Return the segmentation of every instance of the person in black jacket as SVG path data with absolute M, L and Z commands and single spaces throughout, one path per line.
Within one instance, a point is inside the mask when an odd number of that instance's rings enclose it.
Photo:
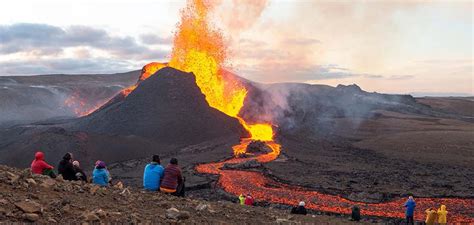
M 76 179 L 77 180 L 78 180 L 87 182 L 88 180 L 87 181 L 87 176 L 81 168 L 80 165 L 81 164 L 77 161 L 73 161 L 73 165 L 76 175 L 75 173 Z
M 300 201 L 298 206 L 292 208 L 291 213 L 292 214 L 297 214 L 306 215 L 307 213 L 305 206 L 305 202 L 304 201 Z
M 352 208 L 351 216 L 351 220 L 356 221 L 360 221 L 361 217 L 360 212 L 360 207 L 358 205 L 354 205 Z
M 62 175 L 63 179 L 66 180 L 72 181 L 73 180 L 77 180 L 76 175 L 76 173 L 73 165 L 72 162 L 73 157 L 72 153 L 66 153 L 63 157 L 58 166 L 58 173 Z

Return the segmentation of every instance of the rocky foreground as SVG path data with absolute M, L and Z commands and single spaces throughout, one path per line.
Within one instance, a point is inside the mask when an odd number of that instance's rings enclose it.
M 305 216 L 291 215 L 287 211 L 269 208 L 243 206 L 229 202 L 210 202 L 187 198 L 180 198 L 160 193 L 154 193 L 119 185 L 103 189 L 91 184 L 65 181 L 60 178 L 54 179 L 39 175 L 32 175 L 28 169 L 21 170 L 0 165 L 0 224 L 6 222 L 31 222 L 43 224 L 58 223 L 141 223 L 162 223 L 233 224 L 268 224 L 272 223 L 293 224 L 357 224 L 343 217 L 338 217 L 322 215 L 309 215 Z

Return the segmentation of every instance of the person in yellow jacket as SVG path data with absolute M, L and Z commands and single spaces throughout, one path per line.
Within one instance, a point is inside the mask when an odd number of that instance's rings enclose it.
M 435 220 L 436 222 L 437 211 L 436 213 L 435 209 L 430 208 L 425 211 L 427 215 L 425 221 L 426 225 L 434 225 Z
M 239 200 L 240 205 L 244 205 L 245 201 L 245 198 L 242 193 L 241 195 L 240 193 Z
M 442 225 L 443 225 L 447 224 L 447 218 L 448 210 L 447 212 L 446 207 L 445 205 L 441 205 L 437 212 L 438 216 L 438 223 Z

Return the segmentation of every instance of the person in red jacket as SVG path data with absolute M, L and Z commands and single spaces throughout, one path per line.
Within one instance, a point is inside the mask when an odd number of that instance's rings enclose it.
M 253 198 L 250 194 L 250 192 L 245 199 L 245 205 L 253 206 L 252 205 L 254 204 L 254 200 Z
M 161 183 L 160 187 L 160 191 L 167 193 L 173 194 L 177 195 L 179 192 L 183 192 L 185 188 L 182 188 L 184 183 L 181 171 L 179 167 L 178 166 L 178 160 L 175 158 L 171 158 L 170 162 L 166 168 L 165 168 L 163 177 Z M 178 190 L 177 192 L 178 186 L 180 190 Z
M 35 155 L 35 159 L 32 161 L 31 166 L 31 172 L 34 174 L 38 174 L 47 175 L 53 178 L 57 177 L 56 176 L 53 170 L 54 167 L 50 165 L 44 161 L 44 153 L 40 151 L 37 151 Z

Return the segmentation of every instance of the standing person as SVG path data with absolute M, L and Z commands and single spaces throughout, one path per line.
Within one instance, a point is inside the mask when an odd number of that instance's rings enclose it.
M 35 153 L 35 159 L 32 161 L 31 166 L 31 172 L 34 174 L 38 174 L 47 175 L 51 177 L 52 178 L 56 178 L 56 176 L 53 170 L 54 167 L 50 165 L 44 161 L 44 153 L 40 151 L 39 151 Z
M 160 188 L 160 191 L 171 194 L 176 194 L 178 186 L 183 182 L 182 174 L 181 170 L 178 166 L 178 161 L 176 158 L 172 158 L 166 168 L 165 168 L 163 177 Z
M 448 210 L 447 212 L 446 207 L 445 205 L 441 205 L 440 209 L 437 210 L 438 218 L 438 222 L 440 225 L 444 225 L 447 224 L 447 218 Z
M 143 183 L 144 189 L 151 191 L 155 191 L 159 190 L 160 186 L 161 179 L 163 178 L 164 173 L 164 169 L 160 164 L 160 158 L 157 154 L 152 156 L 152 161 L 148 164 L 145 166 L 143 178 Z
M 293 207 L 291 211 L 291 214 L 297 214 L 306 215 L 307 213 L 307 211 L 305 207 L 305 203 L 304 201 L 300 201 L 298 205 L 298 206 Z
M 104 187 L 108 186 L 110 176 L 105 164 L 106 163 L 102 161 L 98 161 L 97 160 L 96 165 L 93 171 L 93 183 L 98 185 Z
M 240 194 L 239 197 L 239 201 L 240 205 L 244 205 L 245 203 L 245 198 L 243 194 Z
M 414 224 L 414 212 L 416 205 L 415 201 L 414 200 L 413 196 L 410 195 L 407 201 L 404 205 L 405 208 L 406 206 L 406 223 L 409 224 Z
M 72 153 L 66 153 L 63 157 L 58 166 L 58 174 L 61 174 L 64 180 L 70 180 L 68 181 L 77 180 L 75 171 L 72 163 L 73 161 L 73 157 Z
M 361 216 L 360 213 L 360 207 L 357 205 L 355 205 L 352 207 L 351 220 L 356 221 L 360 221 Z
M 77 161 L 73 161 L 73 165 L 75 173 L 76 179 L 77 180 L 83 181 L 87 182 L 88 180 L 87 181 L 87 176 L 82 169 L 81 170 L 80 163 Z
M 254 203 L 254 198 L 249 194 L 251 193 L 248 193 L 245 199 L 245 203 L 244 201 L 245 205 L 247 205 L 252 206 Z
M 426 219 L 425 221 L 426 225 L 434 225 L 435 220 L 437 216 L 437 211 L 436 213 L 435 209 L 429 208 L 425 210 L 426 215 L 427 213 Z

